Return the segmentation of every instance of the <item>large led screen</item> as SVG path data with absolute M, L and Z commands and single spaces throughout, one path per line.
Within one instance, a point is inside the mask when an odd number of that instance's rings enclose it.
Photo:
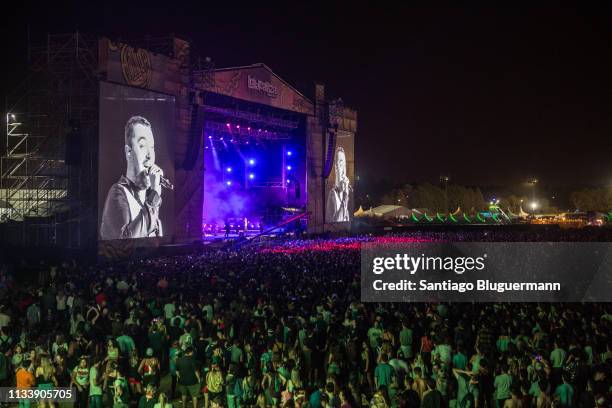
M 174 177 L 174 158 L 173 143 L 175 98 L 171 96 L 138 88 L 103 82 L 100 86 L 98 200 L 98 235 L 100 240 L 132 239 L 137 238 L 171 238 L 174 231 L 174 195 L 172 190 Z

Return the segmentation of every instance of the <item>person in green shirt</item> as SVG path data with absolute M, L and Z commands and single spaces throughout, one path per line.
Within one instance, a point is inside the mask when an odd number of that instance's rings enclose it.
M 380 337 L 381 337 L 383 332 L 378 321 L 376 321 L 373 327 L 370 328 L 367 333 L 368 339 L 369 339 L 370 347 L 374 350 L 379 346 L 378 341 Z
M 507 364 L 503 363 L 501 366 L 501 374 L 496 376 L 494 382 L 494 386 L 495 390 L 494 395 L 497 405 L 497 408 L 502 408 L 506 399 L 510 398 L 510 389 L 512 385 L 512 377 L 507 373 L 508 369 Z
M 565 362 L 567 354 L 564 349 L 560 347 L 558 341 L 554 341 L 554 350 L 551 352 L 550 357 L 553 369 L 558 369 L 562 368 Z
M 569 408 L 573 406 L 574 394 L 574 389 L 572 385 L 568 381 L 565 375 L 562 376 L 563 383 L 558 386 L 555 391 L 554 396 L 555 400 L 559 401 L 559 407 L 564 408 Z
M 233 342 L 230 353 L 231 355 L 230 357 L 231 363 L 238 365 L 242 364 L 243 358 L 243 354 L 244 354 L 242 349 L 240 346 L 240 341 L 237 337 Z
M 89 371 L 89 408 L 102 408 L 102 381 L 101 362 L 97 360 L 91 367 Z
M 412 347 L 413 341 L 413 332 L 408 326 L 407 322 L 404 320 L 402 323 L 402 329 L 399 334 L 400 348 L 405 358 L 411 359 L 413 355 Z
M 121 370 L 117 370 L 117 376 L 113 384 L 114 394 L 113 392 L 114 397 L 113 402 L 113 408 L 128 408 L 129 404 L 130 396 L 128 383 Z
M 460 370 L 464 370 L 467 366 L 468 361 L 466 356 L 464 353 L 463 346 L 458 344 L 457 349 L 457 350 L 455 354 L 452 359 L 452 367 Z
M 128 335 L 126 330 L 124 326 L 121 336 L 117 337 L 116 340 L 117 343 L 122 356 L 125 357 L 130 356 L 132 352 L 136 347 L 134 341 L 131 336 Z
M 375 383 L 377 390 L 382 386 L 388 387 L 391 385 L 393 376 L 393 368 L 388 363 L 388 357 L 386 353 L 381 354 L 380 362 L 375 369 Z

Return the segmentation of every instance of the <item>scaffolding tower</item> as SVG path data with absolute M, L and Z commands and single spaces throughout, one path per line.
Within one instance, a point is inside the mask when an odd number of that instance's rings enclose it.
M 98 109 L 97 42 L 78 33 L 49 35 L 42 46 L 28 46 L 29 71 L 26 79 L 6 98 L 5 105 L 6 136 L 0 154 L 0 223 L 10 224 L 12 229 L 5 226 L 13 243 L 31 245 L 59 245 L 76 248 L 83 247 L 91 234 L 88 217 L 95 217 L 96 162 Z

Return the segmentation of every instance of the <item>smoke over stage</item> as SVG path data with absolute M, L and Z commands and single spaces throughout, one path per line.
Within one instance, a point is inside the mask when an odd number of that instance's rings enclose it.
M 231 236 L 235 233 L 254 234 L 279 223 L 292 213 L 284 209 L 290 208 L 294 211 L 305 212 L 307 203 L 306 180 L 306 156 L 305 115 L 272 107 L 240 100 L 208 92 L 205 96 L 204 118 L 204 167 L 203 188 L 204 194 L 202 220 L 204 236 L 216 235 Z

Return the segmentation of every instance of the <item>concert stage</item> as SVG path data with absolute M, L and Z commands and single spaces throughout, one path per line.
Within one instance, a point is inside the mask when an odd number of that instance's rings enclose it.
M 222 232 L 225 224 L 241 224 L 247 218 L 249 232 L 269 229 L 301 214 L 300 227 L 314 234 L 350 229 L 354 209 L 353 196 L 355 179 L 354 142 L 358 115 L 340 99 L 327 100 L 324 85 L 316 82 L 302 93 L 263 64 L 217 69 L 212 58 L 197 55 L 189 42 L 173 36 L 125 42 L 103 38 L 85 38 L 80 34 L 50 36 L 29 81 L 8 100 L 7 126 L 18 138 L 7 140 L 8 152 L 2 159 L 1 200 L 7 202 L 0 210 L 1 241 L 32 247 L 89 248 L 100 247 L 100 252 L 125 254 L 136 248 L 198 241 L 211 235 L 205 228 L 215 223 Z M 44 81 L 49 73 L 65 73 L 54 82 Z

